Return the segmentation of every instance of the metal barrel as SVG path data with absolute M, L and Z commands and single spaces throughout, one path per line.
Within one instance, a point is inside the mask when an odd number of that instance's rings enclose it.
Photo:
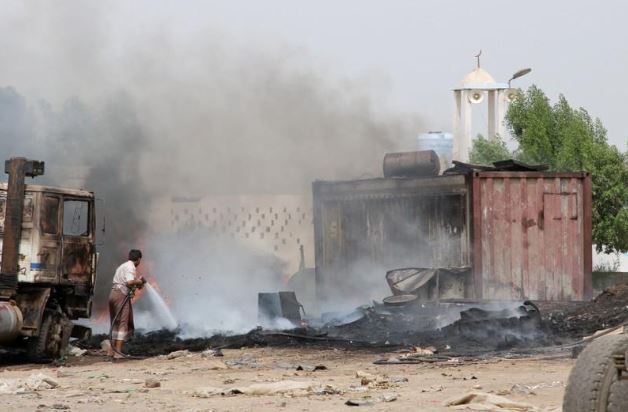
M 17 306 L 9 302 L 0 302 L 0 342 L 7 342 L 16 338 L 19 334 L 22 327 L 23 321 L 22 313 Z
M 415 151 L 409 152 L 389 153 L 385 155 L 383 163 L 383 169 L 384 177 L 414 177 L 435 176 L 439 174 L 440 170 L 440 164 L 438 156 L 434 150 L 426 150 L 424 151 Z

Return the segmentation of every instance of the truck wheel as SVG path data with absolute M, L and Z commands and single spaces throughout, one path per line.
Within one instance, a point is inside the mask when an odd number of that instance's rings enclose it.
M 563 412 L 611 412 L 628 411 L 628 380 L 619 381 L 617 370 L 614 364 L 613 355 L 625 353 L 628 348 L 628 335 L 605 336 L 601 337 L 590 343 L 582 352 L 578 358 L 570 374 L 565 392 L 563 403 Z
M 628 411 L 628 380 L 624 379 L 620 380 L 617 379 L 617 373 L 614 373 L 609 392 L 607 412 L 619 412 Z M 624 373 L 622 376 L 628 375 L 628 373 Z
M 63 355 L 67 347 L 67 343 L 69 340 L 68 330 L 66 326 L 68 321 L 65 317 L 57 313 L 50 313 L 46 312 L 44 316 L 39 332 L 38 336 L 30 338 L 27 343 L 27 355 L 30 361 L 37 362 L 58 358 Z

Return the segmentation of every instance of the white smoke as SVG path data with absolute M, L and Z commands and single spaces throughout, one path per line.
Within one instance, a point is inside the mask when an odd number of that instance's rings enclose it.
M 258 325 L 257 312 L 257 292 L 273 292 L 282 290 L 283 283 L 281 278 L 283 270 L 282 263 L 272 256 L 265 254 L 259 254 L 245 248 L 236 240 L 212 235 L 203 230 L 182 233 L 158 234 L 150 238 L 146 249 L 150 254 L 150 266 L 143 269 L 149 277 L 153 276 L 157 279 L 161 292 L 178 322 L 184 336 L 209 336 L 219 331 L 226 332 L 245 332 Z M 139 312 L 155 310 L 151 302 L 140 299 L 137 306 Z M 161 322 L 148 322 L 137 326 L 149 329 L 154 329 L 166 326 Z
M 46 177 L 37 181 L 66 186 L 83 186 L 104 200 L 107 221 L 106 244 L 101 246 L 95 308 L 104 310 L 115 267 L 125 261 L 129 248 L 141 247 L 179 321 L 199 330 L 241 330 L 256 324 L 257 292 L 280 290 L 281 262 L 247 249 L 235 242 L 228 243 L 200 233 L 174 234 L 151 232 L 146 219 L 156 199 L 178 196 L 308 193 L 313 179 L 348 179 L 366 174 L 379 175 L 384 152 L 398 150 L 402 141 L 411 141 L 419 126 L 416 117 L 392 114 L 371 94 L 368 82 L 351 80 L 319 70 L 307 54 L 280 46 L 261 49 L 228 41 L 228 36 L 211 28 L 203 29 L 192 38 L 179 38 L 165 25 L 126 28 L 128 32 L 112 31 L 117 6 L 70 2 L 40 3 L 9 7 L 0 18 L 0 87 L 0 157 L 20 155 L 46 161 Z

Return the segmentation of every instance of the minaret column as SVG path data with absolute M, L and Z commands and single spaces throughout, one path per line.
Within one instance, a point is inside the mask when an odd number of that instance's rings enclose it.
M 496 111 L 497 110 L 495 98 L 496 98 L 496 94 L 495 90 L 489 90 L 487 94 L 488 106 L 488 134 L 487 138 L 492 139 L 497 132 L 497 125 L 499 117 Z

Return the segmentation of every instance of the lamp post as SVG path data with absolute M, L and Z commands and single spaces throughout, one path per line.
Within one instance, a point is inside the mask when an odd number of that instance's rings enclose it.
M 524 76 L 531 72 L 533 70 L 530 68 L 526 68 L 519 70 L 513 74 L 511 78 L 508 81 L 508 86 L 510 89 L 511 85 L 511 81 L 513 80 Z

